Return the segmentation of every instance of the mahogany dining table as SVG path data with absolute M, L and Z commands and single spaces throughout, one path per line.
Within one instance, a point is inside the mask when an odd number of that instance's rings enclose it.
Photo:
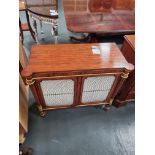
M 75 33 L 79 33 L 88 34 L 85 38 L 77 39 L 79 38 L 71 37 L 71 39 L 72 39 L 80 41 L 91 42 L 96 42 L 97 40 L 96 41 L 97 36 L 117 35 L 134 34 L 135 32 L 135 1 L 133 0 L 73 0 L 75 1 L 69 0 L 63 0 L 64 16 L 65 14 L 66 25 L 68 30 Z

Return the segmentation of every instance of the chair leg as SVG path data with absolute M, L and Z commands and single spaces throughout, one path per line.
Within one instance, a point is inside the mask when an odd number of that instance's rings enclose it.
M 34 41 L 36 41 L 35 34 L 35 32 L 31 29 L 33 28 L 30 28 L 30 32 L 32 37 Z
M 57 19 L 53 21 L 52 26 L 54 36 L 55 44 L 59 43 L 58 42 L 58 19 Z
M 32 30 L 32 26 L 31 28 L 29 17 L 27 9 L 25 12 L 26 12 L 26 16 L 27 22 L 30 32 L 31 35 L 34 40 L 35 41 L 36 41 L 35 34 L 36 33 Z
M 23 31 L 20 32 L 21 39 L 22 45 L 24 41 Z
M 42 20 L 39 20 L 41 32 L 41 34 L 44 34 L 43 29 L 43 25 Z
M 21 40 L 22 44 L 23 44 L 24 38 L 22 29 L 21 24 L 20 18 L 19 20 L 19 27 Z
M 39 44 L 38 35 L 37 27 L 37 23 L 35 19 L 32 18 L 34 30 L 35 32 L 35 40 L 37 44 Z

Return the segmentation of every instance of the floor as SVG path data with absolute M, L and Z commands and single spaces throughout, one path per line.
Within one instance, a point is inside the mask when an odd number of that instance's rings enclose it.
M 25 143 L 22 145 L 29 146 L 33 148 L 33 155 L 135 155 L 135 141 L 134 143 L 135 136 L 135 107 L 134 103 L 130 103 L 126 106 L 118 109 L 114 107 L 109 111 L 104 111 L 99 107 L 86 107 L 73 109 L 61 110 L 57 110 L 49 111 L 45 117 L 46 118 L 41 118 L 38 113 L 36 107 L 34 103 L 34 98 L 30 92 L 29 107 L 29 125 Z M 59 13 L 60 17 L 59 24 L 59 35 L 58 42 L 66 44 L 71 43 L 78 43 L 76 42 L 72 42 L 68 37 L 72 35 L 77 36 L 81 36 L 81 34 L 75 34 L 68 31 L 66 27 L 63 12 L 62 1 L 60 0 L 59 3 Z M 54 38 L 52 37 L 50 32 L 51 26 L 43 23 L 43 28 L 44 34 L 40 34 L 40 28 L 38 22 L 39 40 L 40 44 L 54 44 Z M 24 47 L 27 55 L 29 58 L 30 49 L 33 44 L 37 44 L 33 40 L 27 31 L 24 35 Z M 100 38 L 100 42 L 116 42 L 119 47 L 122 47 L 123 37 L 121 36 L 105 37 Z M 20 13 L 20 16 L 23 22 L 25 18 L 24 13 Z
M 50 111 L 46 114 L 45 118 L 41 118 L 38 114 L 38 112 L 35 105 L 30 106 L 29 111 L 29 131 L 26 136 L 26 140 L 23 146 L 28 146 L 32 147 L 34 152 L 33 155 L 134 155 L 134 131 L 135 123 L 134 119 L 135 115 L 134 105 L 135 104 L 131 103 L 124 107 L 117 109 L 113 107 L 110 111 L 104 111 L 99 107 L 87 107 L 72 109 L 60 110 L 56 110 Z

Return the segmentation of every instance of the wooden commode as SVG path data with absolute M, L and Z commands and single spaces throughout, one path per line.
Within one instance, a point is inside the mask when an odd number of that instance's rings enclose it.
M 22 75 L 25 80 L 25 83 L 29 85 L 35 98 L 37 106 L 41 116 L 44 116 L 46 111 L 48 110 L 64 108 L 68 108 L 85 106 L 106 105 L 108 106 L 112 104 L 114 98 L 120 89 L 125 80 L 128 76 L 129 72 L 133 70 L 134 66 L 128 63 L 115 43 L 96 43 L 92 44 L 70 44 L 48 45 L 38 45 L 32 46 L 28 66 L 22 71 Z
M 116 97 L 114 103 L 115 106 L 118 107 L 125 105 L 130 101 L 134 101 L 135 99 L 135 70 L 133 70 L 130 74 L 128 78 L 123 85 L 121 90 L 117 96 Z M 125 35 L 124 38 L 124 42 L 121 50 L 122 52 L 122 53 L 128 62 L 133 64 L 134 66 L 135 64 L 135 35 Z

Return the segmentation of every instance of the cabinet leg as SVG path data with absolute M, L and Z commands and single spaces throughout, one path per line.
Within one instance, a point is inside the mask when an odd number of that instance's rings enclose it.
M 102 108 L 104 111 L 107 111 L 111 109 L 111 105 L 107 104 L 105 105 L 103 105 Z
M 32 155 L 33 150 L 31 149 L 33 148 L 27 147 L 20 147 L 19 151 L 19 155 Z
M 44 117 L 46 113 L 47 112 L 41 111 L 40 114 L 41 117 Z
M 46 113 L 47 112 L 44 112 L 41 105 L 36 106 L 38 107 L 39 113 L 41 117 L 44 117 Z

